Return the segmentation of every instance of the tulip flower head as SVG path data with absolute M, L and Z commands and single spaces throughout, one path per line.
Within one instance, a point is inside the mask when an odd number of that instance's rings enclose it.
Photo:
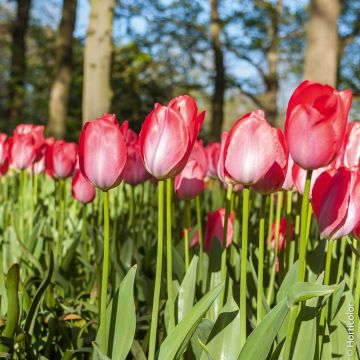
M 7 161 L 8 163 L 9 149 L 9 145 L 7 141 L 7 135 L 3 133 L 0 133 L 0 167 L 4 165 Z
M 224 151 L 224 175 L 233 182 L 245 185 L 253 185 L 260 181 L 265 176 L 280 157 L 280 153 L 284 153 L 284 149 L 280 143 L 277 132 L 270 126 L 266 119 L 263 111 L 257 110 L 244 116 L 235 122 L 230 131 L 226 140 Z M 283 167 L 283 162 L 280 166 Z
M 346 235 L 353 231 L 354 227 L 359 223 L 360 217 L 360 176 L 358 171 L 348 169 L 342 167 L 337 170 L 334 169 L 323 172 L 316 180 L 312 190 L 312 205 L 315 217 L 322 235 L 330 239 L 336 239 Z
M 53 143 L 48 149 L 45 156 L 46 170 L 47 174 L 53 178 L 58 179 L 64 179 L 72 176 L 74 172 L 77 159 L 77 155 L 78 149 L 77 144 L 70 142 L 66 142 L 62 140 L 58 140 Z
M 115 115 L 105 114 L 103 116 L 85 124 L 80 135 L 79 146 L 79 164 L 82 173 L 88 181 L 96 187 L 106 191 L 119 185 L 122 179 L 123 170 L 125 166 L 127 158 L 127 149 L 125 140 L 126 138 L 128 123 L 124 122 L 120 127 Z
M 89 183 L 79 170 L 78 169 L 72 179 L 72 194 L 73 198 L 83 204 L 87 204 L 91 202 L 92 202 L 95 197 L 95 189 L 93 185 Z
M 208 214 L 207 224 L 205 232 L 205 236 L 204 247 L 207 252 L 211 252 L 212 242 L 215 237 L 219 242 L 221 246 L 223 242 L 223 236 L 225 217 L 225 209 L 221 208 L 213 212 L 209 211 Z M 227 234 L 226 245 L 228 248 L 231 244 L 233 234 L 234 212 L 230 212 L 228 220 L 228 225 Z
M 360 122 L 354 122 L 349 124 L 348 124 L 343 144 L 340 152 L 336 162 L 337 167 L 344 166 L 348 168 L 357 168 L 360 164 Z
M 345 134 L 347 120 L 352 100 L 351 91 L 347 90 L 343 91 L 338 91 L 330 86 L 306 80 L 299 85 L 295 90 L 289 101 L 287 111 L 285 125 L 285 135 L 290 153 L 294 161 L 305 170 L 313 170 L 326 166 L 332 162 L 338 154 L 342 145 Z
M 216 142 L 211 142 L 205 147 L 206 151 L 208 164 L 207 177 L 212 178 L 216 178 L 217 176 L 217 166 L 219 159 L 220 154 L 221 144 Z
M 205 114 L 204 112 L 199 114 L 195 100 L 189 96 L 185 95 L 172 99 L 167 107 L 157 104 L 152 112 L 146 118 L 143 124 L 139 137 L 141 150 L 144 164 L 147 171 L 153 176 L 158 179 L 164 179 L 173 177 L 180 173 L 185 166 L 189 157 L 203 122 Z

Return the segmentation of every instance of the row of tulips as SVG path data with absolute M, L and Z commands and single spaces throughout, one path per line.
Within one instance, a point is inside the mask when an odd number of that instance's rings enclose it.
M 120 125 L 115 115 L 107 114 L 84 124 L 78 144 L 44 137 L 44 127 L 32 125 L 18 125 L 12 137 L 0 135 L 0 171 L 3 178 L 11 168 L 20 171 L 19 204 L 23 213 L 26 177 L 31 176 L 33 180 L 42 172 L 55 180 L 58 188 L 58 236 L 55 254 L 59 260 L 65 255 L 62 245 L 65 236 L 66 206 L 66 179 L 72 177 L 72 197 L 84 205 L 94 202 L 97 187 L 102 193 L 104 232 L 101 287 L 99 299 L 99 322 L 96 352 L 109 355 L 108 340 L 109 311 L 108 304 L 111 242 L 109 190 L 118 187 L 122 181 L 134 188 L 146 182 L 158 185 L 158 232 L 155 278 L 147 357 L 152 360 L 157 355 L 160 359 L 181 358 L 201 320 L 215 308 L 217 314 L 227 308 L 233 297 L 239 300 L 238 329 L 233 333 L 239 335 L 236 357 L 243 359 L 266 359 L 274 345 L 283 359 L 293 359 L 295 335 L 306 300 L 332 294 L 336 289 L 330 286 L 331 263 L 335 240 L 342 238 L 341 256 L 345 256 L 346 236 L 360 237 L 360 172 L 360 123 L 347 123 L 351 104 L 351 92 L 337 90 L 327 85 L 305 81 L 296 88 L 289 101 L 284 130 L 272 127 L 260 109 L 246 114 L 236 121 L 229 131 L 223 132 L 219 143 L 213 142 L 206 146 L 198 138 L 206 113 L 200 112 L 194 99 L 186 95 L 172 99 L 166 107 L 157 103 L 144 121 L 139 135 L 129 129 L 126 121 Z M 182 231 L 185 274 L 190 274 L 195 253 L 199 258 L 196 275 L 200 293 L 205 296 L 194 306 L 200 307 L 207 300 L 208 304 L 201 317 L 195 320 L 177 348 L 174 343 L 184 323 L 177 318 L 173 251 L 178 234 L 173 234 L 174 196 L 182 203 L 183 220 Z M 285 281 L 292 273 L 296 271 L 293 281 L 307 289 L 306 295 L 298 296 L 291 304 L 285 334 L 276 340 L 277 333 L 261 347 L 261 333 L 268 330 L 269 322 L 284 322 L 276 318 L 281 302 L 272 308 Z M 307 258 L 312 239 L 311 225 L 312 213 L 316 220 L 321 237 L 328 239 L 325 272 L 316 288 L 310 281 Z M 249 317 L 249 244 L 254 243 L 251 217 L 256 208 L 254 197 L 258 200 L 257 227 L 256 315 L 254 323 Z M 332 320 L 329 302 L 324 301 L 319 308 L 319 317 L 315 343 L 319 358 L 326 358 L 324 338 Z M 162 344 L 159 320 L 163 273 L 166 273 L 166 331 L 168 335 Z M 216 210 L 207 212 L 206 228 L 203 235 L 203 210 L 207 207 L 201 200 L 203 193 L 213 194 L 210 203 L 223 204 Z M 219 276 L 213 280 L 209 278 L 209 259 L 215 255 L 219 258 Z M 359 275 L 355 291 L 355 340 L 357 336 L 360 289 Z M 354 285 L 356 258 L 353 254 L 351 262 L 351 275 L 347 285 L 352 290 Z M 344 258 L 338 267 L 339 281 L 344 275 Z M 23 219 L 20 219 L 20 239 L 23 235 Z M 269 267 L 269 279 L 265 279 L 265 266 Z M 356 346 L 354 341 L 351 354 L 355 358 Z M 201 344 L 205 355 L 209 352 L 205 344 Z M 232 271 L 238 267 L 239 278 Z M 195 208 L 196 220 L 190 215 Z M 298 210 L 292 207 L 296 199 Z M 35 187 L 35 206 L 38 188 Z M 137 220 L 130 219 L 130 227 Z M 167 266 L 163 270 L 163 258 Z

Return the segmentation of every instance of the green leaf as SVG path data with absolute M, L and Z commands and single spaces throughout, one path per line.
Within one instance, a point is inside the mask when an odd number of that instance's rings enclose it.
M 276 336 L 289 310 L 286 300 L 287 299 L 283 299 L 267 314 L 261 322 L 254 330 L 250 335 L 240 353 L 239 360 L 265 360 L 267 357 Z
M 277 294 L 276 299 L 278 304 L 284 297 L 285 297 L 287 292 L 291 286 L 295 283 L 296 283 L 298 274 L 298 261 L 296 261 L 291 267 L 287 273 L 283 281 L 282 282 Z
M 224 284 L 219 284 L 219 285 L 206 294 L 185 316 L 183 319 L 166 338 L 160 348 L 158 360 L 180 359 L 187 345 L 196 329 L 204 316 L 223 288 Z
M 191 339 L 191 347 L 196 359 L 200 359 L 201 355 L 205 348 L 201 345 L 206 342 L 215 323 L 205 318 L 203 319 L 202 319 L 199 325 L 193 335 Z
M 93 359 L 100 360 L 111 360 L 111 358 L 110 358 L 102 352 L 99 346 L 96 342 L 93 342 L 94 351 L 93 355 Z
M 292 285 L 287 294 L 287 301 L 290 307 L 294 305 L 299 302 L 304 301 L 316 297 L 324 296 L 332 294 L 338 287 L 338 285 L 334 285 L 330 286 L 307 282 L 299 282 Z
M 178 312 L 178 322 L 180 322 L 188 312 L 192 309 L 194 301 L 196 284 L 197 273 L 197 269 L 198 257 L 194 256 L 185 275 L 178 292 L 177 304 Z
M 128 272 L 122 281 L 117 291 L 107 307 L 106 319 L 107 335 L 108 340 L 107 349 L 107 355 L 113 360 L 122 360 L 126 358 L 132 345 L 134 337 L 136 325 L 136 316 L 134 300 L 134 285 L 136 270 L 136 264 Z M 99 329 L 96 340 L 99 342 L 100 329 Z
M 206 343 L 206 347 L 214 359 L 237 359 L 241 349 L 239 341 L 234 341 L 234 339 L 240 339 L 240 315 L 238 307 L 232 296 L 221 311 L 214 325 Z M 207 360 L 208 356 L 206 352 L 202 352 L 201 360 Z

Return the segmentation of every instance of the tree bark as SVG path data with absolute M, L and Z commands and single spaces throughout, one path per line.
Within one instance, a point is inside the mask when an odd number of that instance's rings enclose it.
M 224 118 L 224 108 L 225 86 L 225 71 L 223 53 L 220 36 L 221 34 L 221 25 L 218 10 L 218 0 L 210 0 L 211 4 L 211 16 L 210 29 L 212 45 L 214 56 L 215 79 L 214 80 L 214 90 L 211 104 L 212 106 L 211 133 L 211 137 L 216 140 L 220 139 Z
M 115 0 L 91 0 L 91 11 L 89 24 L 87 32 L 87 36 L 84 57 L 84 73 L 83 96 L 83 123 L 100 116 L 105 112 L 109 112 L 111 103 L 112 93 L 110 81 L 111 61 L 112 52 L 113 48 L 112 43 L 112 28 Z
M 76 18 L 76 12 L 77 0 L 64 0 L 63 4 L 62 17 L 59 27 L 56 40 L 56 51 L 55 74 L 51 89 L 49 107 L 49 115 L 48 130 L 49 134 L 58 138 L 63 138 L 66 131 L 66 120 L 68 113 L 68 103 L 70 91 L 70 87 L 72 78 L 72 58 L 73 34 Z
M 20 114 L 24 104 L 25 87 L 25 83 L 24 79 L 26 74 L 26 45 L 25 40 L 26 32 L 28 27 L 31 4 L 31 0 L 17 0 L 17 13 L 12 27 L 11 58 L 10 76 L 8 92 L 8 107 L 7 105 L 8 118 L 12 127 L 15 127 L 19 120 Z
M 329 84 L 336 87 L 337 77 L 338 49 L 338 21 L 340 10 L 340 0 L 311 0 L 310 14 L 310 18 L 307 30 L 307 48 L 305 53 L 304 74 L 305 79 Z

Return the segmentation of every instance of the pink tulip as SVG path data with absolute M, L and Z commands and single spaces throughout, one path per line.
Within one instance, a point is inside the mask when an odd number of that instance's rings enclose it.
M 103 116 L 85 124 L 81 133 L 79 143 L 79 162 L 81 171 L 87 180 L 95 186 L 103 190 L 108 190 L 119 185 L 122 179 L 123 170 L 125 166 L 127 157 L 127 149 L 125 140 L 127 131 L 128 123 L 124 122 L 120 128 L 115 115 L 105 114 Z
M 7 135 L 3 133 L 0 133 L 0 167 L 4 165 L 8 160 L 9 152 L 9 145 L 7 141 Z
M 216 178 L 217 176 L 217 166 L 219 159 L 220 154 L 221 144 L 216 142 L 210 142 L 205 149 L 207 149 L 206 150 L 208 165 L 207 177 L 212 178 Z
M 286 239 L 287 223 L 286 218 L 281 218 L 279 226 L 278 250 L 279 253 L 282 249 L 282 248 L 286 248 Z M 271 232 L 271 243 L 273 249 L 275 246 L 275 238 L 276 224 L 275 221 L 272 225 Z M 294 241 L 294 225 L 290 223 L 290 229 L 289 227 L 290 233 L 290 239 Z
M 225 209 L 223 208 L 217 210 L 213 212 L 208 211 L 208 220 L 205 232 L 205 238 L 204 247 L 207 252 L 211 251 L 212 242 L 213 238 L 216 238 L 222 246 L 223 240 L 223 236 L 225 217 Z M 234 214 L 232 211 L 229 216 L 227 233 L 226 246 L 230 247 L 233 235 L 233 230 Z
M 19 135 L 10 139 L 10 155 L 11 163 L 15 168 L 19 170 L 23 170 L 31 166 L 35 160 L 37 156 L 37 151 L 38 149 L 35 142 L 34 138 L 31 134 Z
M 358 171 L 350 170 L 342 167 L 337 170 L 328 170 L 324 172 L 317 178 L 312 191 L 312 205 L 315 217 L 318 223 L 319 229 L 322 235 L 331 239 L 336 239 L 346 235 L 353 231 L 354 227 L 359 223 L 360 217 L 360 176 Z
M 139 136 L 140 146 L 145 167 L 150 174 L 158 179 L 164 179 L 173 177 L 180 173 L 186 164 L 203 122 L 205 114 L 204 112 L 198 114 L 197 106 L 195 100 L 189 96 L 185 95 L 172 99 L 167 107 L 157 104 L 152 112 L 146 118 L 144 122 Z
M 140 147 L 138 140 L 129 144 L 127 148 L 128 152 L 126 163 L 123 172 L 123 176 L 124 182 L 129 184 L 135 186 L 143 182 L 149 178 L 149 175 L 146 170 L 143 164 L 142 159 Z
M 287 191 L 291 191 L 295 189 L 295 186 L 292 173 L 294 164 L 293 160 L 290 154 L 288 154 L 288 162 L 285 179 L 283 184 L 281 188 Z
M 74 172 L 77 159 L 77 154 L 78 148 L 76 143 L 66 142 L 62 140 L 54 141 L 54 144 L 50 146 L 46 152 L 45 163 L 46 161 L 46 171 L 48 175 L 56 179 L 64 179 L 72 176 Z
M 335 159 L 339 152 L 344 139 L 347 119 L 351 104 L 352 98 L 351 91 L 347 90 L 343 91 L 338 91 L 330 86 L 310 81 L 304 81 L 298 86 L 289 100 L 285 124 L 285 134 L 290 153 L 294 161 L 305 170 L 316 169 L 327 166 Z
M 356 122 L 348 124 L 343 144 L 340 152 L 336 162 L 337 167 L 344 166 L 348 168 L 355 168 L 359 166 L 360 158 L 360 122 Z
M 84 204 L 88 204 L 88 203 L 92 202 L 95 196 L 95 190 L 94 186 L 89 183 L 81 173 L 78 169 L 72 179 L 72 195 L 74 199 Z
M 263 111 L 257 110 L 244 116 L 235 122 L 230 131 L 225 144 L 224 153 L 224 169 L 225 177 L 230 179 L 231 181 L 245 185 L 253 185 L 260 181 L 268 172 L 284 150 L 279 141 L 277 133 L 267 122 Z

